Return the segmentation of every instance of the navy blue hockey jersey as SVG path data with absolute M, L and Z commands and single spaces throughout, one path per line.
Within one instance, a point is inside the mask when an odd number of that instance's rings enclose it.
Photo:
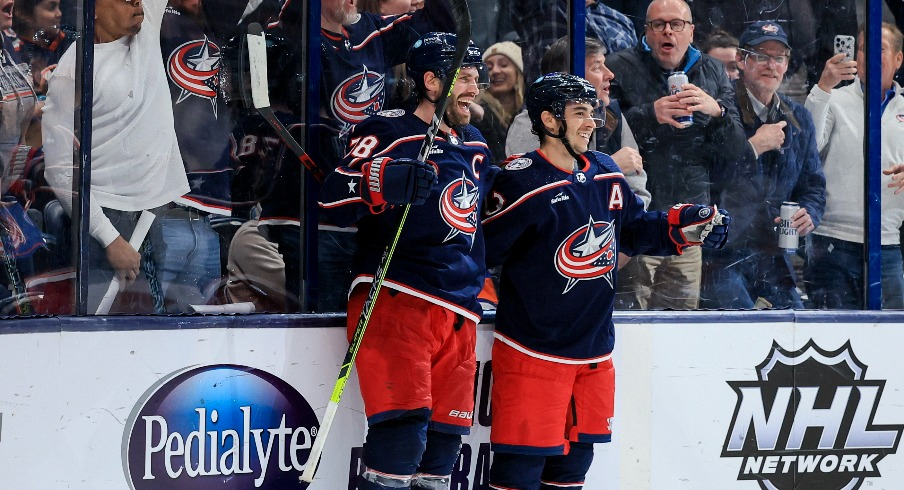
M 320 61 L 321 65 L 320 96 L 322 132 L 308 136 L 319 143 L 307 148 L 313 159 L 324 168 L 331 169 L 337 166 L 348 149 L 347 143 L 354 126 L 374 114 L 387 109 L 387 94 L 388 76 L 393 66 L 404 63 L 408 50 L 421 35 L 431 31 L 454 32 L 455 25 L 446 0 L 427 0 L 423 8 L 412 14 L 385 17 L 363 12 L 357 22 L 347 26 L 339 33 L 321 29 Z M 299 219 L 300 209 L 297 193 L 300 186 L 300 176 L 288 176 L 292 178 L 279 182 L 270 197 L 263 201 L 261 217 L 274 223 Z M 300 29 L 301 9 L 304 3 L 298 0 L 287 0 L 279 16 L 279 22 L 270 25 L 269 30 L 274 39 L 283 38 L 292 43 Z M 288 86 L 276 89 L 287 91 L 286 99 L 293 108 L 294 98 L 304 88 L 292 84 L 302 68 L 291 61 L 281 61 L 289 72 L 280 74 L 275 78 L 283 79 Z
M 438 183 L 424 204 L 411 207 L 400 240 L 388 269 L 384 286 L 414 295 L 478 321 L 482 311 L 476 299 L 485 278 L 484 249 L 479 214 L 494 169 L 491 165 L 487 143 L 473 126 L 465 126 L 450 134 L 439 135 L 428 158 L 438 169 Z M 385 247 L 393 238 L 403 208 L 397 207 L 374 211 L 361 197 L 361 187 L 366 184 L 360 170 L 364 163 L 380 157 L 393 159 L 402 157 L 415 158 L 423 143 L 428 125 L 416 116 L 400 110 L 378 113 L 357 126 L 350 140 L 350 150 L 340 167 L 328 176 L 322 188 L 320 205 L 331 221 L 341 226 L 358 223 L 358 250 L 352 266 L 354 285 L 360 282 L 371 282 Z
M 200 19 L 170 6 L 166 7 L 161 28 L 161 49 L 163 54 L 173 103 L 174 124 L 191 191 L 178 201 L 183 204 L 220 215 L 230 215 L 232 209 L 230 188 L 233 172 L 230 154 L 233 122 L 228 105 L 232 90 L 228 67 L 224 65 L 225 58 L 221 54 L 223 43 L 238 34 L 238 23 L 248 4 L 248 0 L 222 0 L 218 2 L 204 2 Z
M 670 255 L 678 253 L 668 234 L 667 214 L 658 212 L 645 212 L 642 201 L 634 194 L 614 161 L 604 153 L 588 152 L 582 155 L 579 168 L 570 173 L 557 169 L 539 150 L 509 159 L 495 180 L 483 219 L 488 267 L 502 265 L 496 321 L 496 338 L 531 356 L 562 363 L 592 363 L 606 359 L 615 345 L 612 318 L 619 251 L 627 254 Z

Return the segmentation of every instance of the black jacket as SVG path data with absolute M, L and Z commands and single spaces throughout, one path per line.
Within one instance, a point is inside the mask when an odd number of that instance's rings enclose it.
M 668 73 L 661 68 L 643 39 L 636 48 L 615 53 L 608 58 L 606 64 L 616 75 L 611 86 L 612 98 L 617 99 L 637 141 L 649 177 L 648 188 L 652 195 L 651 210 L 664 210 L 673 204 L 681 202 L 710 204 L 710 174 L 716 161 L 736 161 L 743 151 L 746 141 L 734 99 L 734 92 L 721 62 L 702 54 L 691 45 L 685 59 L 685 71 L 691 83 L 699 87 L 718 101 L 726 110 L 725 117 L 716 118 L 700 113 L 694 113 L 694 125 L 681 129 L 657 122 L 652 103 L 668 94 L 667 81 Z

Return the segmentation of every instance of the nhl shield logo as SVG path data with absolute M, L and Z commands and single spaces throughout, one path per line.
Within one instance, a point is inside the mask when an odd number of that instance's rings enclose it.
M 878 464 L 886 455 L 896 453 L 904 425 L 876 425 L 874 421 L 886 380 L 866 380 L 867 366 L 855 356 L 849 341 L 835 351 L 825 351 L 811 339 L 802 349 L 791 352 L 774 343 L 771 351 L 764 361 L 756 367 L 758 381 L 728 381 L 738 398 L 721 456 L 741 459 L 738 480 L 754 480 L 762 489 L 775 490 L 808 489 L 831 490 L 852 490 L 862 487 L 865 477 L 880 477 Z
M 611 222 L 595 221 L 591 215 L 588 223 L 573 232 L 559 245 L 555 257 L 555 266 L 558 272 L 567 279 L 566 286 L 562 294 L 569 292 L 579 281 L 603 278 L 613 288 L 613 273 L 617 260 L 617 252 L 614 237 L 614 227 Z

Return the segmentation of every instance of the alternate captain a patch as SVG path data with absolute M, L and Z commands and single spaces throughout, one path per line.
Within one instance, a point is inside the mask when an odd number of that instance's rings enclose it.
M 613 222 L 595 221 L 591 215 L 587 224 L 580 227 L 571 233 L 559 246 L 555 255 L 555 266 L 560 275 L 568 280 L 562 294 L 568 293 L 579 281 L 604 278 L 611 288 L 613 287 L 613 275 L 617 262 L 617 254 Z

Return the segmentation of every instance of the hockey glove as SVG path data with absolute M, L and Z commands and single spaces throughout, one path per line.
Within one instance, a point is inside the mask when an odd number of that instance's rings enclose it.
M 437 181 L 436 173 L 432 165 L 412 159 L 404 158 L 392 160 L 384 157 L 375 159 L 364 164 L 362 168 L 364 182 L 361 187 L 361 196 L 371 207 L 378 208 L 385 204 L 394 205 L 402 205 L 406 204 L 419 205 L 424 203 Z
M 679 254 L 683 253 L 683 249 L 689 246 L 701 245 L 708 248 L 720 249 L 726 244 L 731 218 L 727 212 L 719 209 L 715 206 L 710 206 L 687 204 L 676 204 L 668 211 L 669 234 L 672 241 L 676 244 Z

